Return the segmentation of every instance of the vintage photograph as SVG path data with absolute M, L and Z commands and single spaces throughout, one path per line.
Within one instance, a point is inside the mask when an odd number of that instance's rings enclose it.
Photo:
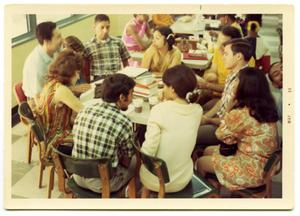
M 6 70 L 6 113 L 7 120 L 5 158 L 5 208 L 10 209 L 209 209 L 232 209 L 231 203 L 235 203 L 234 209 L 292 209 L 294 201 L 293 159 L 294 140 L 285 131 L 293 132 L 292 111 L 289 104 L 293 102 L 294 57 L 289 58 L 293 52 L 293 7 L 285 5 L 221 5 L 217 6 L 207 5 L 161 5 L 159 9 L 154 5 L 132 5 L 126 14 L 119 9 L 127 5 L 88 5 L 84 8 L 74 5 L 59 7 L 55 5 L 7 5 L 5 10 Z

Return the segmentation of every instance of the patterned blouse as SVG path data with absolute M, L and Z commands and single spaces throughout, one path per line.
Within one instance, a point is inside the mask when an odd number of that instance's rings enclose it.
M 44 127 L 46 138 L 47 149 L 46 153 L 47 157 L 50 157 L 52 147 L 56 147 L 60 144 L 65 143 L 73 143 L 73 137 L 71 133 L 72 128 L 71 123 L 72 109 L 66 105 L 62 103 L 53 103 L 55 93 L 58 88 L 63 85 L 56 80 L 52 80 L 45 85 L 37 101 L 37 106 L 36 113 L 38 118 Z
M 263 184 L 263 169 L 268 158 L 278 147 L 276 138 L 277 136 L 277 129 L 276 122 L 272 123 L 260 123 L 254 118 L 250 116 L 248 108 L 244 108 L 240 109 L 235 109 L 225 115 L 224 119 L 221 121 L 221 125 L 216 131 L 217 138 L 227 144 L 233 144 L 237 143 L 238 147 L 237 153 L 232 156 L 227 156 L 220 155 L 217 149 L 213 155 L 213 163 L 216 174 L 220 183 L 231 190 L 238 190 L 251 187 L 257 187 Z

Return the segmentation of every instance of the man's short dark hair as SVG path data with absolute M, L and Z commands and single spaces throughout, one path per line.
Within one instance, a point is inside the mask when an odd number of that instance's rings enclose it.
M 51 40 L 53 35 L 53 31 L 56 27 L 56 24 L 52 22 L 48 21 L 50 22 L 43 22 L 37 25 L 36 28 L 36 37 L 39 43 L 39 44 L 43 45 L 44 40 Z
M 242 36 L 240 30 L 235 27 L 230 26 L 226 26 L 222 28 L 222 34 L 231 38 L 232 39 L 238 38 L 242 38 Z
M 110 20 L 108 16 L 104 14 L 100 14 L 96 15 L 96 16 L 94 20 L 95 23 L 100 22 L 106 21 L 110 22 Z
M 129 95 L 129 91 L 134 88 L 135 84 L 135 81 L 131 78 L 126 75 L 117 73 L 109 76 L 103 81 L 102 90 L 102 99 L 105 101 L 110 103 L 118 101 L 121 94 L 122 94 L 127 97 Z
M 234 54 L 241 53 L 243 55 L 244 59 L 244 60 L 248 62 L 252 56 L 252 49 L 251 45 L 247 40 L 243 39 L 231 39 L 223 44 L 224 47 L 228 45 L 231 45 L 231 49 L 233 53 Z
M 236 19 L 235 16 L 236 18 L 236 14 L 218 14 L 217 17 L 217 19 L 220 19 L 221 17 L 228 16 L 230 20 L 231 19 L 233 21 L 237 20 Z

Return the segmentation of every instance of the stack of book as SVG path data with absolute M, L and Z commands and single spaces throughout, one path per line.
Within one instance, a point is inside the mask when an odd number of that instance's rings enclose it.
M 150 73 L 147 75 L 141 76 L 135 79 L 136 85 L 135 85 L 133 94 L 136 96 L 146 98 L 148 98 L 154 95 L 157 95 L 158 93 L 158 83 L 151 73 Z

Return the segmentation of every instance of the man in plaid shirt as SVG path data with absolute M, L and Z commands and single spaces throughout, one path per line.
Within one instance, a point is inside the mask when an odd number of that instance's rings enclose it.
M 134 140 L 133 135 L 133 128 L 132 123 L 126 115 L 120 112 L 127 110 L 128 106 L 132 101 L 133 90 L 135 83 L 132 79 L 125 75 L 121 74 L 115 74 L 106 78 L 103 83 L 102 97 L 103 103 L 100 102 L 86 107 L 78 113 L 73 126 L 74 144 L 71 156 L 82 159 L 91 159 L 107 157 L 110 158 L 115 172 L 110 181 L 111 190 L 112 192 L 117 191 L 128 182 L 128 181 L 134 174 L 135 164 L 135 160 L 131 160 L 130 166 L 129 162 L 134 153 L 134 148 L 133 144 Z M 101 182 L 99 178 L 85 178 L 77 175 L 73 175 L 74 179 L 79 186 L 87 188 L 95 192 L 101 192 Z
M 109 36 L 110 25 L 110 21 L 108 16 L 103 14 L 98 14 L 100 15 L 96 15 L 94 27 L 95 31 L 95 35 L 85 46 L 85 55 L 89 58 L 90 62 L 90 72 L 93 77 L 95 81 L 99 79 L 104 78 L 108 75 L 113 74 L 121 69 L 123 63 L 123 67 L 128 66 L 128 60 L 130 57 L 129 53 L 126 47 L 123 42 L 119 39 L 114 37 Z
M 201 122 L 201 126 L 199 127 L 197 139 L 197 145 L 207 146 L 219 144 L 221 142 L 215 137 L 215 132 L 225 114 L 231 111 L 235 104 L 235 100 L 236 90 L 239 80 L 239 71 L 248 66 L 248 62 L 252 56 L 251 46 L 247 40 L 241 39 L 231 39 L 223 44 L 224 48 L 224 52 L 223 57 L 224 66 L 230 71 L 225 82 L 225 86 L 224 90 L 222 94 L 222 98 L 215 104 L 213 108 L 203 115 Z

